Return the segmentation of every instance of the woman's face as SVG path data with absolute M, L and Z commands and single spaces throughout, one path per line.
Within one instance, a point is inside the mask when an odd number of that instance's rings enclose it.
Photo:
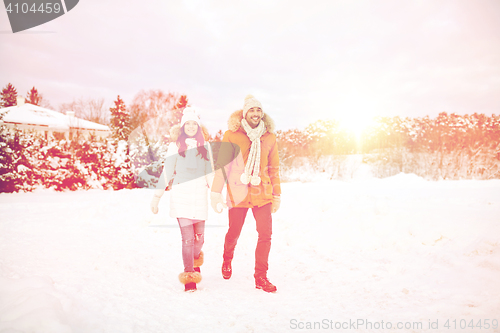
M 184 130 L 187 136 L 191 137 L 195 136 L 198 130 L 198 124 L 195 122 L 197 121 L 189 120 L 184 124 Z

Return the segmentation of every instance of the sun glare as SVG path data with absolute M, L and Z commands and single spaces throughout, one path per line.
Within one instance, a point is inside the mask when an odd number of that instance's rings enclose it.
M 345 129 L 354 133 L 359 140 L 362 133 L 369 127 L 374 123 L 373 117 L 364 115 L 362 116 L 350 115 L 352 116 L 344 116 L 339 119 L 341 127 Z

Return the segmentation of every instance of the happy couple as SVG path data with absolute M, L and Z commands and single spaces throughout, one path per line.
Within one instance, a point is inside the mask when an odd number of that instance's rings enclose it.
M 204 239 L 205 222 L 208 216 L 208 193 L 210 188 L 210 200 L 212 208 L 218 213 L 228 207 L 229 227 L 225 237 L 223 259 L 221 272 L 224 279 L 230 279 L 232 274 L 232 262 L 235 248 L 249 208 L 251 209 L 256 222 L 258 238 L 255 254 L 255 287 L 268 292 L 276 292 L 277 288 L 267 279 L 268 259 L 271 245 L 272 225 L 272 214 L 279 210 L 281 189 L 280 185 L 278 148 L 272 119 L 263 110 L 261 103 L 253 95 L 248 95 L 244 101 L 242 109 L 231 114 L 228 121 L 228 129 L 223 136 L 222 143 L 212 145 L 218 148 L 214 162 L 211 145 L 207 141 L 209 132 L 203 127 L 196 111 L 190 107 L 184 109 L 181 122 L 170 130 L 170 141 L 162 174 L 151 203 L 151 209 L 154 214 L 158 214 L 158 204 L 165 191 L 165 186 L 173 177 L 173 183 L 170 196 L 170 216 L 177 219 L 181 233 L 184 270 L 178 278 L 185 287 L 185 291 L 195 291 L 197 283 L 201 282 L 201 270 L 204 254 L 202 250 Z M 225 183 L 227 190 L 225 203 L 222 194 Z

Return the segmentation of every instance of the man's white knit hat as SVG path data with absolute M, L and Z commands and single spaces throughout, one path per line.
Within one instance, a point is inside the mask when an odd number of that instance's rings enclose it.
M 248 111 L 250 109 L 254 107 L 258 107 L 262 109 L 262 105 L 261 104 L 254 96 L 249 94 L 245 98 L 245 100 L 243 108 L 243 118 L 245 118 Z
M 190 120 L 194 121 L 199 125 L 197 126 L 201 126 L 200 119 L 195 109 L 191 107 L 188 107 L 184 109 L 183 114 L 180 125 L 181 127 L 184 126 L 185 123 Z

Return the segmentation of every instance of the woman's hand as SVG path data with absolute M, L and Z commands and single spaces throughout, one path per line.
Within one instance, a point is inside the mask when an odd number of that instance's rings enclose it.
M 151 202 L 151 212 L 152 210 L 153 214 L 157 214 L 159 209 L 158 210 L 158 205 L 161 198 L 162 197 L 158 196 L 155 194 Z
M 221 213 L 224 208 L 227 208 L 227 205 L 223 202 L 222 193 L 212 192 L 210 194 L 211 205 L 215 212 L 217 213 Z

